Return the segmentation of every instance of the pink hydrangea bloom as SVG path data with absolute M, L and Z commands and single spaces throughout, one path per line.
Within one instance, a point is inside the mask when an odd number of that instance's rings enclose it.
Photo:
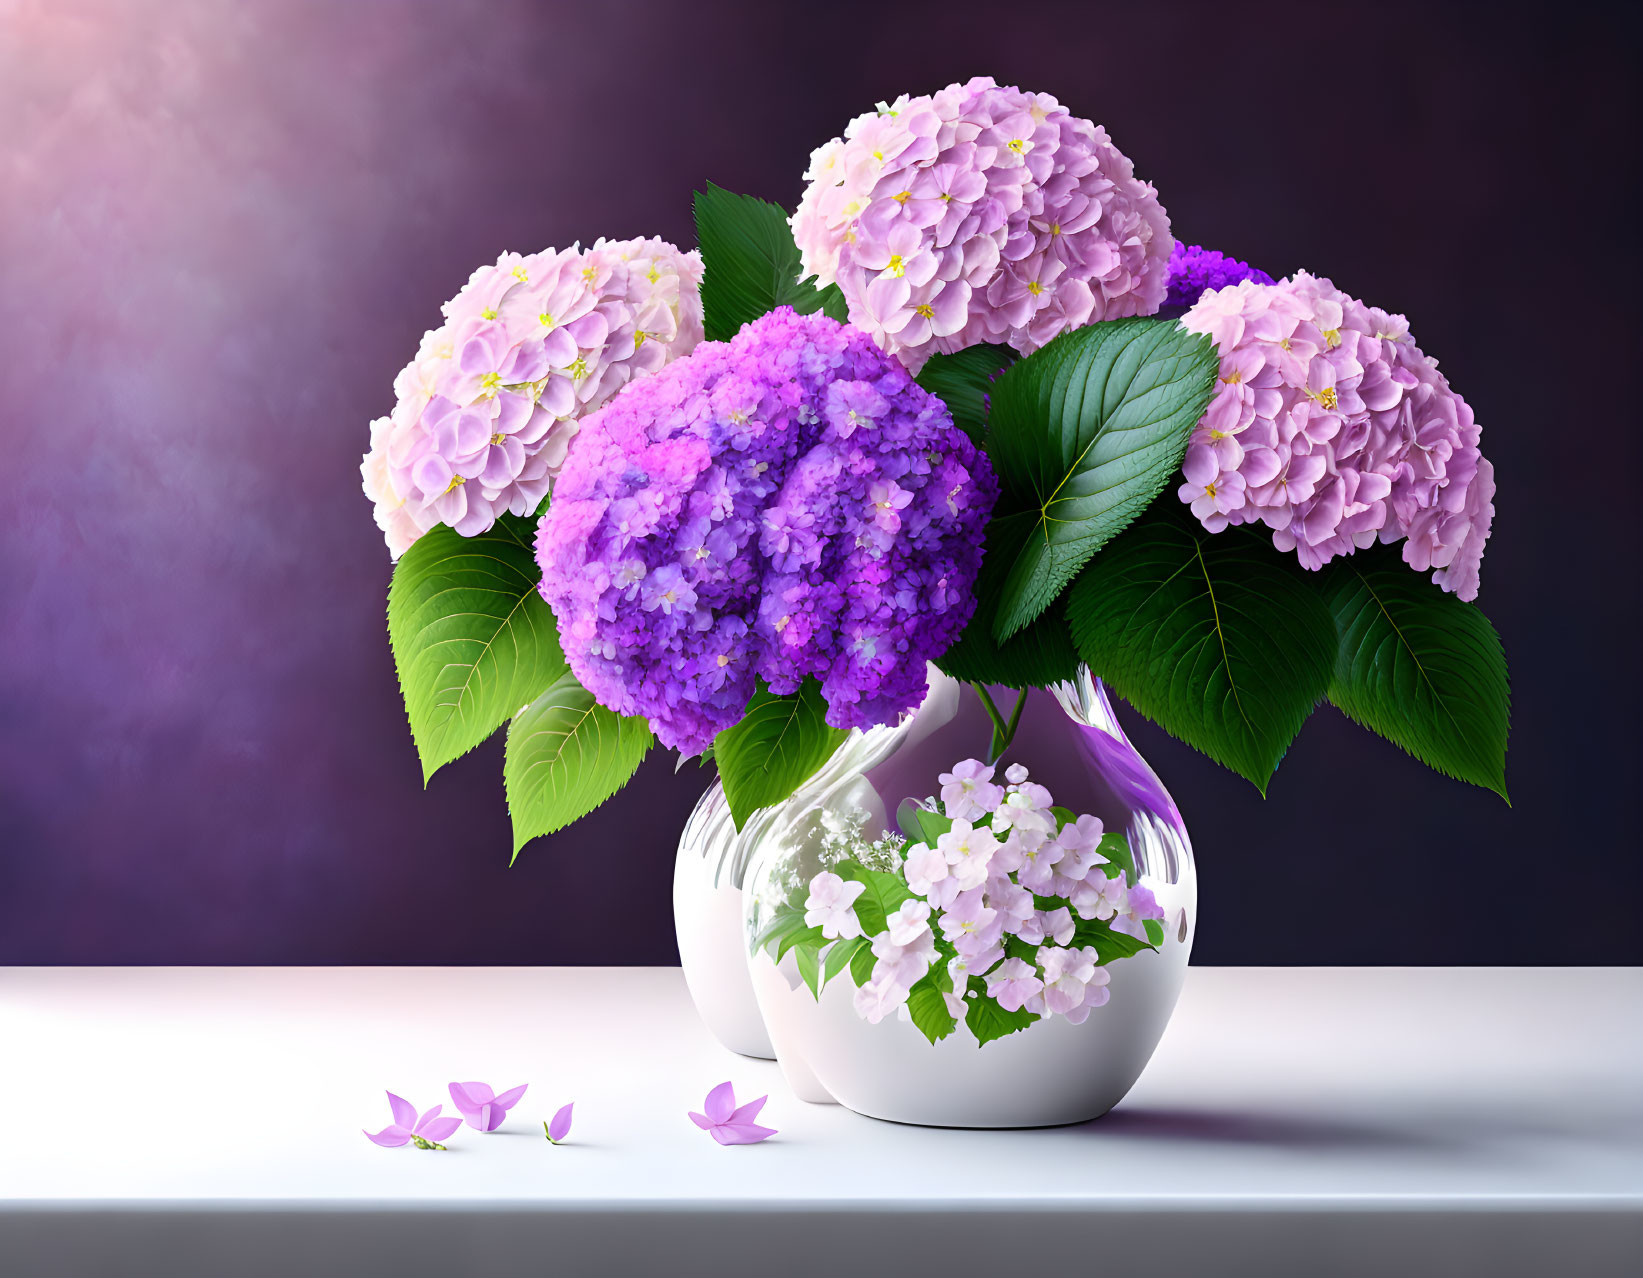
M 699 256 L 657 239 L 637 239 L 523 256 L 510 252 L 476 271 L 458 295 L 443 306 L 444 324 L 425 334 L 416 356 L 394 381 L 397 403 L 391 415 L 372 423 L 371 447 L 362 464 L 363 486 L 395 559 L 426 530 L 444 522 L 466 537 L 487 530 L 504 511 L 533 512 L 547 492 L 583 415 L 597 409 L 631 378 L 654 372 L 703 340 Z
M 1259 520 L 1272 530 L 1274 544 L 1311 569 L 1374 543 L 1404 540 L 1404 560 L 1419 571 L 1435 570 L 1433 581 L 1469 601 L 1478 593 L 1479 568 L 1493 513 L 1494 469 L 1479 451 L 1480 432 L 1470 408 L 1413 342 L 1404 318 L 1367 306 L 1319 278 L 1300 271 L 1293 278 L 1267 286 L 1248 281 L 1204 294 L 1179 322 L 1214 339 L 1221 355 L 1220 383 L 1188 446 L 1179 495 L 1210 532 Z
M 806 269 L 825 284 L 837 281 L 849 305 L 850 319 L 916 371 L 934 351 L 952 352 L 980 342 L 1005 343 L 1026 354 L 1065 330 L 1099 320 L 1155 313 L 1165 296 L 1173 237 L 1153 186 L 1141 181 L 1102 127 L 1073 116 L 1052 97 L 1001 86 L 981 76 L 929 96 L 905 97 L 851 122 L 844 135 L 815 150 L 806 178 L 809 184 L 791 223 Z

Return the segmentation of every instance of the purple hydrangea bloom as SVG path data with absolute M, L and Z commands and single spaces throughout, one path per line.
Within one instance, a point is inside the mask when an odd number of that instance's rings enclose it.
M 543 596 L 554 608 L 570 669 L 600 702 L 619 713 L 644 715 L 665 744 L 695 753 L 739 718 L 761 677 L 777 694 L 792 694 L 808 676 L 819 680 L 831 723 L 844 729 L 888 722 L 917 705 L 926 691 L 926 663 L 951 645 L 973 613 L 984 526 L 998 492 L 991 467 L 943 406 L 859 329 L 782 307 L 748 325 L 728 343 L 706 343 L 651 378 L 633 382 L 606 407 L 584 419 L 536 538 Z
M 1234 285 L 1246 279 L 1258 284 L 1274 284 L 1274 279 L 1266 272 L 1214 250 L 1177 241 L 1171 251 L 1166 297 L 1158 314 L 1160 318 L 1178 318 L 1200 298 L 1204 292 Z

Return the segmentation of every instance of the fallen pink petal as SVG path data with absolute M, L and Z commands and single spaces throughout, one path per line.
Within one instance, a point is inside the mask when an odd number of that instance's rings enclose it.
M 528 1085 L 523 1084 L 497 1095 L 488 1084 L 481 1082 L 451 1083 L 448 1088 L 453 1103 L 469 1126 L 483 1132 L 493 1131 L 500 1127 L 510 1109 L 514 1107 L 526 1092 Z
M 440 1117 L 443 1106 L 437 1105 L 418 1117 L 416 1107 L 403 1098 L 388 1091 L 387 1096 L 394 1121 L 377 1133 L 364 1132 L 371 1141 L 382 1147 L 400 1147 L 413 1141 L 421 1149 L 445 1149 L 441 1143 L 455 1132 L 461 1124 L 461 1119 L 456 1117 Z
M 557 1111 L 552 1120 L 544 1124 L 547 1139 L 554 1144 L 558 1144 L 566 1138 L 571 1128 L 572 1119 L 573 1103 L 567 1104 Z
M 705 1113 L 689 1112 L 688 1117 L 699 1127 L 707 1131 L 720 1145 L 732 1145 L 757 1143 L 777 1134 L 775 1130 L 753 1122 L 768 1098 L 764 1095 L 737 1108 L 732 1082 L 726 1081 L 710 1091 L 704 1102 Z

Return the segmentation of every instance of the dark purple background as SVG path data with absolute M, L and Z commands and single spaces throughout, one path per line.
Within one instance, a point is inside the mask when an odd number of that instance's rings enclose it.
M 1127 715 L 1195 832 L 1206 896 L 1197 957 L 1204 962 L 1639 962 L 1639 419 L 1636 212 L 1638 30 L 1619 10 L 1414 5 L 821 5 L 788 29 L 774 4 L 0 3 L 0 963 L 669 962 L 673 841 L 704 776 L 653 757 L 621 800 L 509 866 L 498 740 L 443 771 L 423 793 L 382 630 L 389 563 L 357 483 L 368 420 L 391 406 L 391 378 L 472 268 L 506 250 L 650 233 L 689 243 L 691 186 L 708 180 L 793 203 L 809 151 L 875 101 L 983 72 L 1049 92 L 1105 125 L 1161 193 L 1181 237 L 1220 246 L 1280 274 L 1303 265 L 1412 320 L 1419 341 L 1475 406 L 1502 490 L 1481 600 L 1505 638 L 1515 678 L 1511 809 L 1489 794 L 1444 781 L 1325 708 L 1310 722 L 1263 803 L 1247 785 Z

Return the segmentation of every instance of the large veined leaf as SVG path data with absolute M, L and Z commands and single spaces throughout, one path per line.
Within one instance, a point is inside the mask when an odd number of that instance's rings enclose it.
M 729 340 L 745 323 L 785 304 L 802 313 L 822 310 L 842 322 L 847 315 L 844 300 L 836 285 L 818 290 L 812 277 L 802 279 L 801 259 L 784 212 L 779 206 L 756 197 L 738 195 L 710 183 L 694 197 L 695 220 L 704 266 L 701 294 L 703 299 L 705 336 L 710 340 Z
M 515 856 L 531 838 L 556 831 L 594 810 L 627 783 L 653 742 L 651 730 L 641 717 L 623 717 L 603 707 L 568 671 L 512 719 L 507 738 L 504 769 L 506 795 L 513 825 Z
M 1291 741 L 1329 685 L 1336 648 L 1334 622 L 1312 583 L 1292 557 L 1280 556 L 1261 535 L 1239 526 L 1211 535 L 1168 497 L 1095 556 L 1067 594 L 1067 609 L 1075 643 L 1084 660 L 1123 697 L 1174 735 L 1251 781 L 1262 793 Z
M 1326 569 L 1321 583 L 1336 624 L 1339 642 L 1328 697 L 1345 714 L 1444 774 L 1491 789 L 1506 798 L 1504 763 L 1509 727 L 1509 689 L 1506 663 L 1500 639 L 1483 613 L 1408 567 L 1396 545 L 1383 545 L 1341 558 Z
M 489 532 L 466 538 L 443 525 L 424 533 L 398 561 L 391 584 L 387 608 L 390 639 L 412 733 L 422 764 L 425 783 L 439 767 L 474 748 L 566 671 L 552 611 L 536 589 L 541 575 L 532 554 L 532 521 L 504 515 Z
M 957 425 L 979 444 L 983 439 L 987 417 L 987 405 L 995 375 L 1016 360 L 1016 353 L 1007 346 L 981 343 L 951 354 L 937 353 L 930 357 L 916 378 L 918 384 L 944 401 Z
M 1215 383 L 1219 357 L 1209 339 L 1170 323 L 1144 318 L 1101 322 L 1065 334 L 1008 368 L 993 385 L 987 444 L 1004 489 L 999 513 L 1029 512 L 1031 524 L 1008 573 L 993 626 L 996 640 L 1004 641 L 1042 614 L 1090 557 L 1145 509 L 1181 463 L 1190 433 L 1202 415 Z
M 825 723 L 826 704 L 815 679 L 807 679 L 795 695 L 778 697 L 761 684 L 740 722 L 716 735 L 713 752 L 736 828 L 740 830 L 754 811 L 786 800 L 831 757 L 848 734 Z
M 970 682 L 1015 688 L 1042 687 L 1075 677 L 1079 662 L 1059 600 L 1030 624 L 1002 644 L 996 640 L 993 629 L 1009 572 L 1027 538 L 1036 528 L 1035 516 L 1020 514 L 993 517 L 986 528 L 982 566 L 976 582 L 976 611 L 958 639 L 935 663 L 951 677 Z

